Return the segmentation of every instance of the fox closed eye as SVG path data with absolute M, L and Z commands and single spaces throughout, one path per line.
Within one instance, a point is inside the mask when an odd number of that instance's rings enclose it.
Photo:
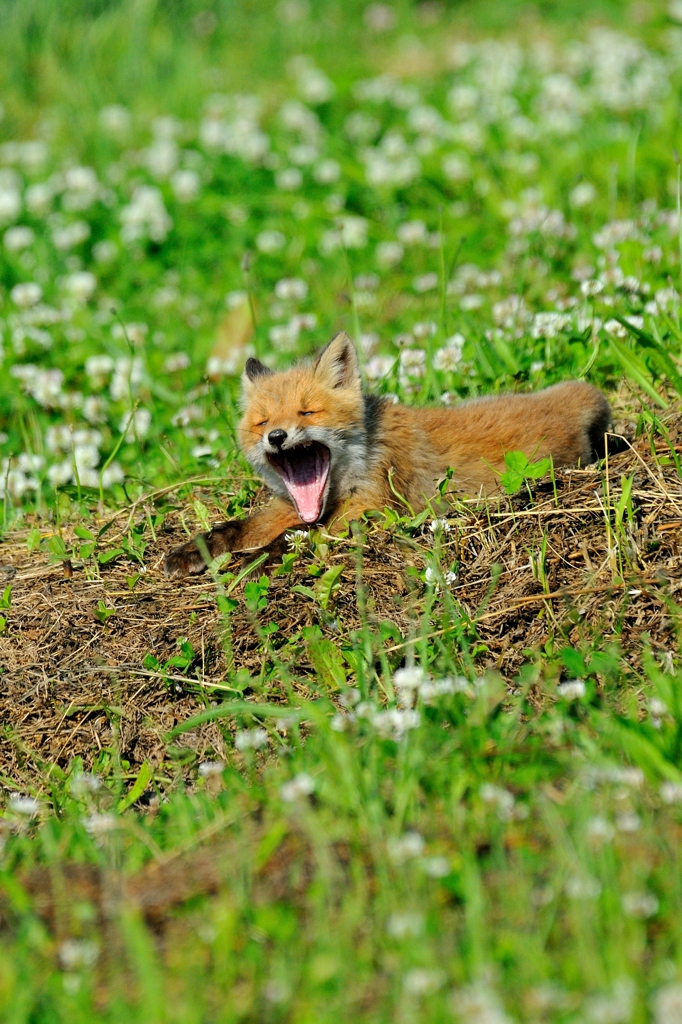
M 257 427 L 261 427 L 265 426 L 268 422 L 267 418 L 264 420 L 259 422 L 254 425 Z
M 308 416 L 314 415 L 319 411 L 313 410 L 309 410 L 307 411 L 299 411 L 298 415 L 301 416 L 307 417 Z

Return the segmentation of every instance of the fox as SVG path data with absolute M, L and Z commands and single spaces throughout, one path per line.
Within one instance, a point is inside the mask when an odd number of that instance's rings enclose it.
M 586 382 L 574 380 L 556 384 L 534 393 L 514 393 L 470 399 L 449 407 L 411 407 L 364 390 L 357 351 L 348 334 L 341 332 L 311 361 L 301 361 L 284 371 L 273 371 L 256 358 L 248 358 L 242 377 L 242 417 L 238 426 L 238 440 L 244 456 L 272 493 L 270 503 L 245 518 L 226 522 L 168 552 L 163 565 L 167 576 L 200 574 L 207 566 L 206 556 L 212 559 L 226 552 L 247 555 L 280 547 L 288 531 L 317 526 L 336 534 L 368 512 L 408 504 L 416 513 L 425 508 L 450 470 L 448 490 L 458 496 L 487 496 L 499 489 L 507 452 L 520 451 L 533 460 L 551 457 L 553 467 L 584 466 L 604 456 L 605 435 L 612 423 L 610 406 L 600 389 Z

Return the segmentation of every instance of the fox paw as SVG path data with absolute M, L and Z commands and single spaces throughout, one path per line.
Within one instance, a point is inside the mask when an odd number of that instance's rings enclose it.
M 241 572 L 245 569 L 263 554 L 267 555 L 266 559 L 255 567 L 253 571 L 246 576 L 246 580 L 256 580 L 263 574 L 268 574 L 282 561 L 282 556 L 288 549 L 286 534 L 282 534 L 269 544 L 259 549 L 242 554 L 240 558 L 240 566 Z
M 175 548 L 167 554 L 164 560 L 164 572 L 167 577 L 195 575 L 204 572 L 206 568 L 206 562 L 204 556 L 197 546 L 194 539 L 182 545 Z

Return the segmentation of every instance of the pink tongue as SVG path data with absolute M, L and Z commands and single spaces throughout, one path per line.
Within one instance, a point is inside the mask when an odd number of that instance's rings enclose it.
M 300 517 L 304 523 L 311 524 L 316 522 L 321 515 L 325 488 L 329 466 L 328 458 L 321 457 L 317 452 L 310 461 L 304 464 L 288 465 L 283 475 L 284 482 L 293 499 Z
M 286 485 L 296 505 L 300 517 L 304 523 L 312 524 L 317 521 L 321 513 L 326 473 L 311 483 L 301 484 L 285 480 Z

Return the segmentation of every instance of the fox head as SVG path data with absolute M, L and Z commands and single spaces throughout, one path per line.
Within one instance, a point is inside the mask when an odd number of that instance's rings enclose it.
M 364 406 L 358 357 L 352 342 L 344 332 L 335 336 L 313 362 L 300 363 L 283 372 L 274 372 L 253 357 L 247 361 L 242 380 L 243 416 L 238 428 L 240 445 L 248 461 L 274 492 L 292 501 L 303 523 L 312 524 L 322 521 L 335 495 L 348 486 L 348 480 L 363 470 L 365 462 Z

